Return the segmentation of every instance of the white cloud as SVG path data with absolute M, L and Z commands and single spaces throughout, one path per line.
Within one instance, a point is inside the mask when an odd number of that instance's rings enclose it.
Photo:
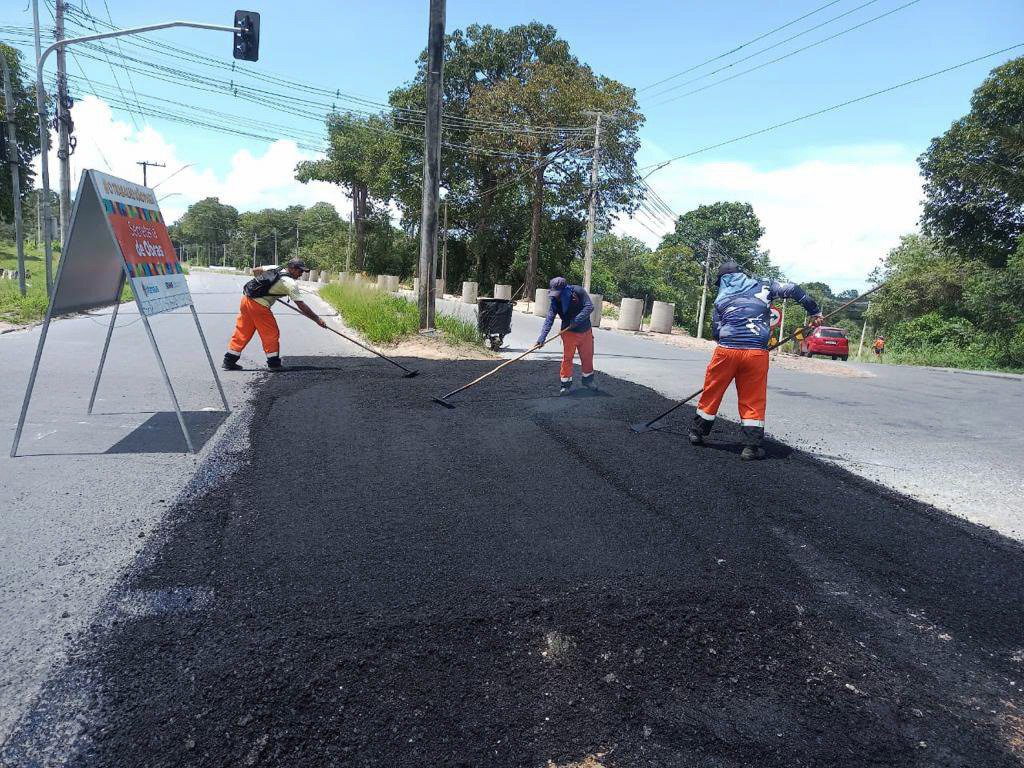
M 900 235 L 916 230 L 922 197 L 921 181 L 913 155 L 899 145 L 881 144 L 824 148 L 813 151 L 813 158 L 791 165 L 765 170 L 739 162 L 676 163 L 663 169 L 649 181 L 657 192 L 678 213 L 723 199 L 751 202 L 766 231 L 762 244 L 789 277 L 801 281 L 822 280 L 837 290 L 864 285 L 866 276 L 891 247 L 898 243 Z M 659 239 L 636 221 L 623 220 L 615 231 L 636 236 L 654 247 Z M 661 234 L 667 227 L 658 228 L 645 219 L 644 223 Z
M 75 104 L 73 116 L 78 145 L 71 159 L 71 188 L 74 195 L 82 169 L 95 169 L 140 182 L 142 169 L 136 161 L 147 160 L 166 163 L 166 168 L 150 168 L 149 183 L 155 185 L 164 215 L 170 221 L 177 219 L 192 202 L 212 196 L 243 211 L 297 204 L 308 206 L 320 201 L 332 202 L 343 216 L 350 206 L 344 190 L 335 185 L 323 182 L 300 183 L 294 179 L 294 168 L 298 162 L 317 158 L 316 153 L 300 150 L 293 141 L 280 140 L 270 144 L 262 154 L 254 154 L 243 148 L 232 156 L 228 171 L 222 175 L 194 163 L 187 146 L 176 145 L 167 140 L 162 133 L 149 124 L 138 130 L 129 123 L 117 119 L 104 101 L 93 96 L 87 96 Z M 52 189 L 58 189 L 57 152 L 51 151 L 49 163 Z

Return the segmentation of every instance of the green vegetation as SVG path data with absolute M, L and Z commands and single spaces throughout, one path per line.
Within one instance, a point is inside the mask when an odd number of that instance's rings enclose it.
M 886 257 L 871 279 L 888 283 L 868 312 L 869 324 L 887 337 L 885 361 L 986 369 L 1024 370 L 1024 128 L 1024 57 L 997 67 L 973 94 L 970 112 L 934 141 L 919 160 L 925 183 L 923 234 L 907 235 Z
M 405 338 L 416 334 L 419 329 L 418 310 L 416 304 L 403 298 L 393 296 L 370 287 L 358 286 L 348 283 L 332 283 L 321 288 L 320 296 L 337 309 L 347 324 L 360 332 L 369 342 L 377 344 L 394 344 Z M 482 340 L 474 325 L 450 316 L 438 314 L 436 318 L 436 326 L 442 332 L 444 340 L 451 344 L 479 344 Z

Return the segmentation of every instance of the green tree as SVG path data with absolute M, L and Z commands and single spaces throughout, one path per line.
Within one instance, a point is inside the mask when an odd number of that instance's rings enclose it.
M 703 262 L 707 255 L 708 241 L 714 241 L 716 252 L 720 258 L 712 257 L 712 268 L 718 260 L 733 259 L 751 274 L 766 277 L 778 276 L 777 269 L 771 264 L 768 253 L 760 248 L 760 239 L 765 232 L 758 217 L 749 203 L 735 202 L 717 202 L 709 205 L 702 205 L 679 216 L 676 223 L 674 232 L 664 237 L 660 247 L 664 248 L 679 245 L 687 246 Z
M 200 247 L 207 257 L 216 261 L 215 256 L 221 256 L 224 245 L 228 244 L 235 236 L 239 221 L 238 210 L 232 206 L 221 203 L 217 197 L 209 197 L 192 204 L 175 224 L 170 229 L 170 236 L 184 245 Z M 188 251 L 194 252 L 191 246 Z
M 296 169 L 296 178 L 303 183 L 315 180 L 328 182 L 346 186 L 352 199 L 352 213 L 355 229 L 353 267 L 358 270 L 363 269 L 367 224 L 373 213 L 373 200 L 383 206 L 389 202 L 395 193 L 396 180 L 401 176 L 403 161 L 401 138 L 395 133 L 391 121 L 381 116 L 360 117 L 347 114 L 330 114 L 327 119 L 329 144 L 326 159 L 299 163 Z
M 934 139 L 919 161 L 924 181 L 925 200 L 922 221 L 925 230 L 965 257 L 980 259 L 992 267 L 1003 267 L 1024 234 L 1024 70 L 1023 56 L 996 68 L 973 94 L 970 113 L 958 120 L 941 136 Z
M 11 75 L 14 106 L 12 111 L 5 103 L 0 103 L 0 123 L 13 119 L 18 146 L 19 166 L 19 177 L 24 213 L 28 214 L 27 196 L 33 187 L 34 175 L 31 165 L 32 160 L 39 152 L 37 126 L 38 119 L 35 102 L 35 90 L 22 66 L 20 52 L 9 46 L 0 43 L 0 54 L 6 59 Z M 5 157 L 0 178 L 0 218 L 12 220 L 14 210 L 10 172 Z M 6 125 L 0 125 L 3 130 L 3 145 L 7 142 Z M 4 92 L 0 88 L 0 97 Z

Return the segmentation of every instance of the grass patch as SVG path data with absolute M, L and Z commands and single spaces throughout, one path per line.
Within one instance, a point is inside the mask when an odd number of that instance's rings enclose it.
M 985 370 L 1021 373 L 1023 369 L 1016 367 L 999 365 L 993 361 L 992 356 L 987 350 L 972 346 L 930 345 L 909 349 L 896 349 L 888 348 L 880 360 L 865 344 L 865 350 L 858 362 L 962 369 L 967 370 Z
M 419 330 L 418 308 L 413 302 L 369 287 L 358 286 L 348 283 L 332 283 L 321 287 L 320 296 L 337 310 L 347 324 L 357 330 L 369 341 L 376 344 L 395 344 L 403 338 L 415 335 Z M 436 317 L 436 326 L 442 333 L 444 340 L 451 344 L 481 344 L 481 337 L 474 324 L 440 313 Z

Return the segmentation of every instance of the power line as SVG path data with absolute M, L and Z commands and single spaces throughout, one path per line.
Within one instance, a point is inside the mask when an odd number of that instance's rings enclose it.
M 922 0 L 911 0 L 904 4 L 877 16 L 843 30 L 778 57 L 704 86 L 679 94 L 651 105 L 653 107 L 661 106 L 693 94 L 704 91 L 781 61 L 842 36 L 918 3 Z M 702 78 L 696 78 L 679 85 L 678 87 L 695 81 Z
M 733 61 L 719 68 L 666 88 L 645 98 L 656 98 L 693 82 L 712 76 L 776 48 L 843 18 L 880 1 L 878 0 L 869 0 L 864 3 L 818 24 L 803 30 L 793 35 Z
M 644 179 L 673 162 L 775 130 L 814 117 L 911 85 L 1022 47 L 1024 43 L 1019 43 L 945 68 L 934 72 L 911 79 L 865 95 L 836 104 L 754 131 L 686 153 L 673 157 L 665 161 L 642 167 L 638 170 L 654 169 L 645 175 Z
M 638 89 L 638 93 L 668 82 L 708 64 L 731 55 L 754 43 L 805 19 L 842 1 L 840 0 L 832 0 L 803 15 L 770 30 L 729 50 L 705 60 L 682 71 Z

